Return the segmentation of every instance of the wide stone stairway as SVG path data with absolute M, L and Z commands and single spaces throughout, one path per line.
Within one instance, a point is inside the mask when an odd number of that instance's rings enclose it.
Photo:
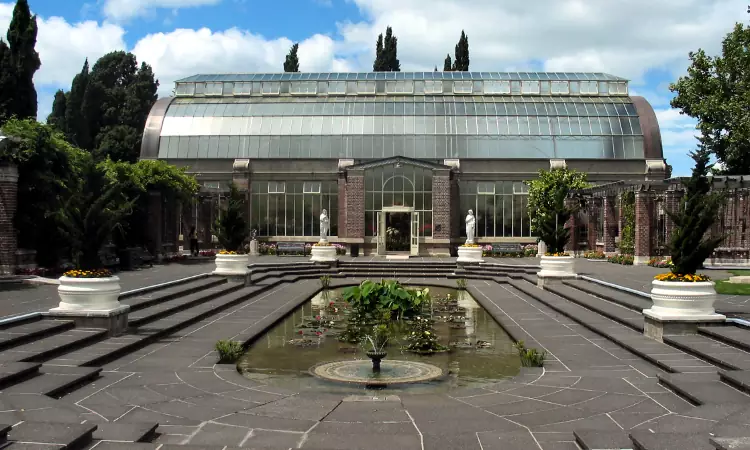
M 651 306 L 649 299 L 577 278 L 540 290 L 536 285 L 536 267 L 505 264 L 457 265 L 453 262 L 375 262 L 341 261 L 335 266 L 299 262 L 253 265 L 247 284 L 206 275 L 128 293 L 120 301 L 131 306 L 127 334 L 108 338 L 105 330 L 75 327 L 72 321 L 33 318 L 0 324 L 0 449 L 165 449 L 197 446 L 219 450 L 225 448 L 398 449 L 639 449 L 643 450 L 750 449 L 750 329 L 732 324 L 700 328 L 697 335 L 665 336 L 663 343 L 644 337 L 642 310 Z M 322 393 L 288 392 L 249 384 L 231 368 L 217 366 L 212 343 L 221 338 L 249 343 L 320 290 L 320 275 L 331 275 L 333 287 L 356 284 L 365 279 L 396 278 L 403 282 L 455 287 L 455 279 L 467 279 L 469 292 L 514 339 L 549 352 L 544 369 L 526 369 L 506 383 L 436 395 L 382 396 L 380 403 L 352 401 Z M 224 394 L 250 388 L 249 400 Z M 226 389 L 211 388 L 212 380 L 221 380 Z

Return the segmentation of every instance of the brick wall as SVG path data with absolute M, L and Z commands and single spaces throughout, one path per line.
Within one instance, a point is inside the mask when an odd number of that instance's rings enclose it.
M 679 191 L 667 191 L 664 198 L 665 220 L 665 244 L 668 245 L 671 240 L 671 236 L 675 226 L 673 221 L 666 212 L 667 211 L 675 213 L 678 212 L 683 195 L 683 192 Z
M 338 238 L 344 238 L 348 237 L 346 223 L 347 223 L 346 182 L 346 176 L 345 172 L 339 172 L 338 179 Z
M 2 166 L 0 169 L 0 274 L 5 275 L 13 275 L 15 272 L 15 255 L 17 248 L 17 238 L 14 226 L 14 220 L 17 204 L 17 195 L 18 173 L 16 166 Z
M 576 251 L 578 247 L 578 233 L 576 229 L 577 222 L 576 219 L 576 213 L 573 213 L 565 224 L 565 228 L 569 229 L 569 235 L 570 237 L 567 244 L 564 249 L 566 251 Z M 568 208 L 574 208 L 577 204 L 575 200 L 571 199 L 566 199 L 565 203 Z
M 460 203 L 459 190 L 458 178 L 455 173 L 450 180 L 451 215 L 450 220 L 450 224 L 451 224 L 449 237 L 453 239 L 460 237 L 462 214 L 459 207 Z
M 433 238 L 438 239 L 447 239 L 451 237 L 451 186 L 450 173 L 444 175 L 433 175 L 432 182 L 433 234 Z
M 651 194 L 647 192 L 636 192 L 635 197 L 635 250 L 636 264 L 644 264 L 650 258 L 652 250 L 651 247 L 651 238 L 653 219 L 653 203 Z
M 587 217 L 587 241 L 589 250 L 595 250 L 597 241 L 599 240 L 598 233 L 598 226 L 600 207 L 599 203 L 601 199 L 595 198 L 590 200 Z
M 349 238 L 364 238 L 365 228 L 364 218 L 365 214 L 364 207 L 364 178 L 363 174 L 356 174 L 350 172 L 347 177 L 346 188 L 346 236 Z
M 608 196 L 603 199 L 604 217 L 604 235 L 602 239 L 604 245 L 602 250 L 606 253 L 615 252 L 615 238 L 618 231 L 618 225 L 615 214 L 617 205 L 617 199 L 613 196 Z

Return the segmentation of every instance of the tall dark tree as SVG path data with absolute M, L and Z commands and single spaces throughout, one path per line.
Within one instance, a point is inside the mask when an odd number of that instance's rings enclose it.
M 88 59 L 86 59 L 81 72 L 74 77 L 72 82 L 71 89 L 68 95 L 66 105 L 64 131 L 72 143 L 83 149 L 91 150 L 92 140 L 89 128 L 83 116 L 83 105 L 86 92 L 88 88 L 90 75 Z
M 397 37 L 393 36 L 392 28 L 388 26 L 386 31 L 385 38 L 380 33 L 376 45 L 376 58 L 373 67 L 373 71 L 391 71 L 396 72 L 400 71 L 400 62 L 397 56 Z
M 376 44 L 376 56 L 375 60 L 373 64 L 373 71 L 377 72 L 381 71 L 385 71 L 384 52 L 383 36 L 381 32 L 378 37 Z
M 455 48 L 455 58 L 454 63 L 453 70 L 458 71 L 469 71 L 470 60 L 469 53 L 469 45 L 468 38 L 463 30 L 462 31 L 461 36 Z
M 8 43 L 15 72 L 15 89 L 13 114 L 20 118 L 37 118 L 37 95 L 33 80 L 34 75 L 41 65 L 39 55 L 35 49 L 38 31 L 36 17 L 31 15 L 27 0 L 17 0 L 10 25 L 7 34 Z
M 0 39 L 0 126 L 3 124 L 15 114 L 14 107 L 16 81 L 15 70 L 12 60 L 10 49 L 4 40 Z
M 299 44 L 295 43 L 290 49 L 290 50 L 286 57 L 284 64 L 284 72 L 299 72 L 299 65 L 298 54 Z
M 672 107 L 681 109 L 681 113 L 697 119 L 702 141 L 706 149 L 725 165 L 727 175 L 741 175 L 750 173 L 750 115 L 747 111 L 747 99 L 750 94 L 750 27 L 737 23 L 732 31 L 724 38 L 721 56 L 710 57 L 701 49 L 688 55 L 691 61 L 687 75 L 670 85 L 670 91 L 677 93 L 670 103 Z
M 65 131 L 65 117 L 67 100 L 65 92 L 62 90 L 58 90 L 55 95 L 51 112 L 47 118 L 47 123 L 59 131 Z
M 450 54 L 448 54 L 444 62 L 444 66 L 443 70 L 444 72 L 451 71 L 453 70 L 452 65 L 452 60 Z

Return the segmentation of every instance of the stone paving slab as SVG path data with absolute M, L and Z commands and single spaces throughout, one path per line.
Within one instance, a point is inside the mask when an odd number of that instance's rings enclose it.
M 738 326 L 705 326 L 698 329 L 699 333 L 710 337 L 746 351 L 750 351 L 750 329 Z
M 72 349 L 104 338 L 108 334 L 106 330 L 94 328 L 75 328 L 19 346 L 0 352 L 0 361 L 12 361 L 43 362 L 63 352 L 67 349 Z
M 720 367 L 735 370 L 750 370 L 750 353 L 702 335 L 673 335 L 671 336 L 664 336 L 663 340 L 667 343 L 693 354 L 698 355 L 710 362 Z
M 64 331 L 73 328 L 75 324 L 73 321 L 57 320 L 40 320 L 35 322 L 26 323 L 0 331 L 0 350 L 4 350 L 31 341 L 35 340 L 46 335 Z

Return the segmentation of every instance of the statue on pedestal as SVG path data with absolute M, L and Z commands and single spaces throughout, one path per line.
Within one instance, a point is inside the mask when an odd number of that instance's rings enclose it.
M 469 210 L 465 220 L 466 226 L 466 231 L 467 239 L 465 244 L 474 244 L 475 230 L 475 224 L 476 220 L 474 215 L 473 210 Z
M 320 243 L 327 243 L 327 239 L 329 231 L 329 218 L 327 214 L 327 210 L 323 208 L 320 218 Z

